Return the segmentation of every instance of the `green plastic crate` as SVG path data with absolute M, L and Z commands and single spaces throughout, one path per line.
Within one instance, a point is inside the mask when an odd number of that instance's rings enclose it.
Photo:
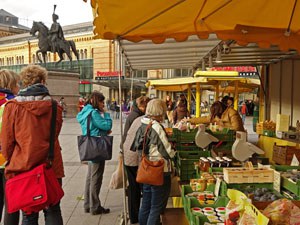
M 203 150 L 196 145 L 197 144 L 191 143 L 183 144 L 179 143 L 176 143 L 175 148 L 175 150 L 180 151 L 200 151 Z
M 200 205 L 199 201 L 196 198 L 192 197 L 187 199 L 187 205 L 186 205 L 188 213 L 187 217 L 188 217 L 190 224 L 197 225 L 202 225 L 206 222 L 209 222 L 206 216 L 204 215 L 196 215 L 192 212 L 191 208 L 196 207 L 204 208 L 205 207 L 210 207 L 214 208 L 221 207 L 226 207 L 226 206 L 229 201 L 229 200 L 227 197 L 223 196 L 222 197 L 218 197 L 218 198 L 215 203 L 216 204 L 210 205 Z
M 235 131 L 231 130 L 227 128 L 225 128 L 221 131 L 214 131 L 214 132 L 209 129 L 208 129 L 205 131 L 211 134 L 215 137 L 219 139 L 219 141 L 230 142 L 234 142 L 235 140 Z
M 176 138 L 176 142 L 179 143 L 194 143 L 195 141 L 195 136 L 198 130 L 199 129 L 191 129 L 190 132 L 182 131 L 179 130 L 175 128 L 173 128 L 173 134 Z
M 194 163 L 199 161 L 199 159 L 202 154 L 202 152 L 194 151 L 178 151 L 176 154 L 175 160 L 176 162 L 176 169 L 179 177 L 181 181 L 188 181 L 193 178 L 194 178 L 198 177 L 196 175 L 195 167 Z
M 197 178 L 197 175 L 195 170 L 191 170 L 179 169 L 177 166 L 177 172 L 180 179 L 180 181 L 189 181 L 190 179 Z
M 208 151 L 177 151 L 176 159 L 177 165 L 180 169 L 189 170 L 195 170 L 195 166 L 194 163 L 199 161 L 200 157 L 208 157 L 210 156 L 210 152 Z
M 282 176 L 281 182 L 281 186 L 289 191 L 293 193 L 299 197 L 300 197 L 300 180 L 299 180 L 296 182 L 295 182 L 290 179 L 283 177 Z M 275 165 L 273 166 L 276 171 L 280 171 L 285 172 L 287 171 L 297 169 L 295 170 L 300 170 L 300 166 L 291 166 L 279 165 Z

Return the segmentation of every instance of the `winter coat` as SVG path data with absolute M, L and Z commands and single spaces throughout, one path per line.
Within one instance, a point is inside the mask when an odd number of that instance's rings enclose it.
M 112 129 L 112 120 L 109 113 L 106 112 L 102 113 L 97 109 L 93 108 L 92 105 L 88 104 L 82 109 L 82 111 L 78 113 L 77 117 L 76 117 L 81 126 L 82 134 L 85 135 L 87 134 L 87 122 L 88 116 L 91 112 L 90 131 L 90 135 L 93 136 L 106 136 L 108 132 Z M 94 160 L 91 162 L 95 163 L 99 163 L 99 160 Z
M 5 169 L 5 175 L 7 179 L 14 177 L 16 174 L 27 171 L 40 164 L 46 161 L 48 155 L 49 149 L 50 128 L 52 112 L 52 102 L 50 96 L 21 96 L 6 103 L 3 115 L 2 126 L 2 131 L 6 131 L 1 133 L 2 151 L 3 155 L 9 162 Z M 58 138 L 62 124 L 62 108 L 57 106 L 55 143 L 54 148 L 54 159 L 52 165 L 57 178 L 61 178 L 64 177 L 63 161 L 62 160 L 61 149 Z
M 139 107 L 137 107 L 135 103 L 132 107 L 132 110 L 126 119 L 124 130 L 123 139 L 122 137 L 123 142 L 123 144 L 126 139 L 128 131 L 135 119 L 145 114 L 137 108 Z
M 141 116 L 137 118 L 136 118 L 131 125 L 128 131 L 127 130 L 127 135 L 125 141 L 123 145 L 124 149 L 124 165 L 129 166 L 138 166 L 139 157 L 138 156 L 138 152 L 136 151 L 132 151 L 131 148 L 133 142 L 135 138 L 137 131 L 141 125 L 141 119 L 145 116 Z
M 231 107 L 227 107 L 227 108 L 222 114 L 221 119 L 222 123 L 223 121 L 224 127 L 229 128 L 236 131 L 244 131 L 244 129 L 242 119 L 237 111 Z
M 217 118 L 212 121 L 210 120 L 210 116 L 205 117 L 191 118 L 190 121 L 193 124 L 201 124 L 199 123 L 207 124 L 211 122 L 217 122 L 220 120 L 225 128 L 229 128 L 236 131 L 244 131 L 242 120 L 238 112 L 231 107 L 229 107 L 222 113 L 221 118 L 222 119 L 217 119 Z
M 145 153 L 148 157 L 150 161 L 157 161 L 163 158 L 165 161 L 164 168 L 164 172 L 171 172 L 170 159 L 174 157 L 175 151 L 171 148 L 171 144 L 168 141 L 167 135 L 164 129 L 160 123 L 154 120 L 145 117 L 141 119 L 142 124 L 137 131 L 134 141 L 131 147 L 131 150 L 138 150 L 140 154 L 143 149 L 144 135 L 149 124 L 152 122 L 152 125 L 147 134 L 145 149 Z
M 15 97 L 13 93 L 9 90 L 8 89 L 4 89 L 0 88 L 0 132 L 1 134 L 2 120 L 2 119 L 4 108 L 5 103 L 11 99 L 13 99 Z M 5 162 L 6 161 L 1 152 L 0 154 L 0 166 L 4 166 L 3 165 Z M 1 144 L 0 146 L 0 151 L 1 149 Z
M 103 136 L 108 134 L 106 133 L 112 129 L 112 119 L 110 118 L 110 114 L 106 112 L 104 113 L 100 113 L 100 111 L 92 107 L 92 105 L 88 104 L 82 109 L 82 111 L 78 113 L 77 117 L 76 117 L 81 126 L 82 134 L 85 135 L 87 134 L 87 121 L 88 115 L 92 112 L 90 124 L 90 135 L 93 136 Z
M 180 120 L 184 119 L 184 117 L 190 117 L 190 115 L 189 111 L 188 111 L 186 106 L 177 106 L 177 107 L 173 112 L 173 123 L 176 124 L 176 123 L 182 121 Z

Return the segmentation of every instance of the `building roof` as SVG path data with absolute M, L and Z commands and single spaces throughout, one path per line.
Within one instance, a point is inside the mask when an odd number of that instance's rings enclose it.
M 3 9 L 0 9 L 0 15 L 5 16 L 13 17 L 18 18 L 12 14 L 8 12 Z

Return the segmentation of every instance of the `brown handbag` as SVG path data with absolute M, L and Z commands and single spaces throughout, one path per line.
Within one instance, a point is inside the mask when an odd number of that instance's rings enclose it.
M 144 151 L 145 151 L 145 147 L 148 130 L 151 128 L 152 124 L 151 123 L 147 126 L 146 130 L 143 143 L 142 157 L 137 173 L 136 181 L 139 183 L 147 184 L 152 185 L 159 186 L 163 184 L 164 180 L 164 159 L 160 159 L 159 161 L 150 161 Z

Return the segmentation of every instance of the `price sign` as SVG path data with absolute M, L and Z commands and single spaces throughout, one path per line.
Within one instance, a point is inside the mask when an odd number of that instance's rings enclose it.
M 274 170 L 274 179 L 273 186 L 274 190 L 275 190 L 280 193 L 280 191 L 281 177 L 280 172 Z

